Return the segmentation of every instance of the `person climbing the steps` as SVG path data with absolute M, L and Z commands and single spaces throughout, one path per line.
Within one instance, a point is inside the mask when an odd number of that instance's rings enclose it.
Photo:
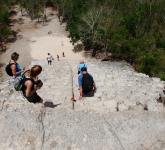
M 64 51 L 62 54 L 63 57 L 65 57 Z
M 57 55 L 57 59 L 59 62 L 59 55 Z
M 50 30 L 49 29 L 48 34 L 51 34 L 52 32 L 52 30 Z
M 82 73 L 81 69 L 82 67 L 86 67 L 87 69 L 87 65 L 83 62 L 85 61 L 80 61 L 80 63 L 78 69 L 78 74 L 81 74 Z
M 61 42 L 61 46 L 64 46 L 64 44 L 62 40 Z
M 48 53 L 46 59 L 47 57 L 48 65 L 51 65 L 53 58 L 50 54 L 51 53 Z
M 78 76 L 78 82 L 80 95 L 79 98 L 80 101 L 82 98 L 83 97 L 93 97 L 94 95 L 95 92 L 96 94 L 96 85 L 92 76 L 93 75 L 91 75 L 87 72 L 87 68 L 85 67 L 83 67 L 81 68 L 82 74 Z

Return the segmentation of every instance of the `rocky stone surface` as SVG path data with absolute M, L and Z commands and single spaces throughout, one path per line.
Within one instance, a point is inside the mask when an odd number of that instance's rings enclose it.
M 33 61 L 30 67 L 35 64 L 39 64 L 43 67 L 43 71 L 39 77 L 43 81 L 44 85 L 38 93 L 44 100 L 44 104 L 32 104 L 22 97 L 21 92 L 15 91 L 12 84 L 12 80 L 1 82 L 0 87 L 0 139 L 0 149 L 5 150 L 124 150 L 133 150 L 137 149 L 142 150 L 146 149 L 151 150 L 161 150 L 165 149 L 165 114 L 163 102 L 165 98 L 163 92 L 165 83 L 158 78 L 151 78 L 146 75 L 140 73 L 136 73 L 129 65 L 123 62 L 102 62 L 93 60 L 87 61 L 88 72 L 92 74 L 95 80 L 97 86 L 97 92 L 94 97 L 89 98 L 85 98 L 81 101 L 78 100 L 79 94 L 77 82 L 77 69 L 79 62 L 79 60 L 70 61 L 64 60 L 62 61 L 53 61 L 52 65 L 48 66 L 46 61 Z M 70 98 L 74 95 L 76 102 L 71 101 Z

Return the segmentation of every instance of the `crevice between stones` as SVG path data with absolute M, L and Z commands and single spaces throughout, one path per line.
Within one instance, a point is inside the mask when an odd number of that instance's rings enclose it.
M 0 112 L 1 111 L 3 111 L 4 104 L 6 100 L 3 100 L 1 108 Z
M 45 110 L 43 105 L 42 108 L 38 117 L 38 118 L 40 125 L 40 129 L 41 129 L 43 134 L 42 135 L 42 141 L 41 150 L 42 150 L 44 145 L 45 139 L 45 129 L 43 121 L 43 119 L 45 116 Z
M 115 131 L 112 130 L 112 126 L 111 125 L 106 119 L 104 115 L 102 113 L 102 116 L 104 120 L 107 125 L 108 129 L 112 134 L 115 138 L 115 140 L 116 138 L 119 143 L 122 149 L 124 150 L 124 148 L 120 140 L 120 139 L 115 132 Z

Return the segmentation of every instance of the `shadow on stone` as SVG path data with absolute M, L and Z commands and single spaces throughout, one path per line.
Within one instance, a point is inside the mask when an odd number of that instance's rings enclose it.
M 59 105 L 61 105 L 61 103 L 55 105 L 55 104 L 52 103 L 54 102 L 46 101 L 44 104 L 45 107 L 54 108 L 58 106 Z
M 78 45 L 74 45 L 74 49 L 72 51 L 76 53 L 83 51 L 84 47 L 83 44 L 76 44 Z

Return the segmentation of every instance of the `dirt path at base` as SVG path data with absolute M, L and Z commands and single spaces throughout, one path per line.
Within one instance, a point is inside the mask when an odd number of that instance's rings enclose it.
M 17 36 L 17 40 L 13 43 L 8 44 L 8 48 L 6 52 L 0 55 L 0 68 L 1 66 L 0 75 L 0 81 L 11 79 L 11 77 L 6 74 L 5 69 L 6 64 L 9 62 L 12 53 L 15 52 L 19 53 L 20 55 L 18 62 L 19 63 L 21 67 L 28 67 L 31 63 L 32 60 L 42 60 L 46 59 L 47 52 L 48 53 L 50 53 L 56 60 L 56 56 L 59 55 L 61 60 L 62 59 L 84 59 L 84 52 L 79 52 L 77 53 L 73 52 L 73 46 L 70 42 L 70 40 L 68 37 L 68 32 L 65 31 L 66 24 L 62 24 L 61 26 L 57 16 L 57 12 L 52 10 L 51 8 L 47 8 L 47 10 L 46 10 L 48 22 L 44 23 L 37 23 L 37 21 L 31 21 L 30 18 L 25 15 L 23 17 L 21 14 L 18 10 L 18 7 L 15 7 L 16 12 L 17 10 L 17 15 L 12 18 L 16 23 L 13 24 L 12 28 L 13 30 L 18 32 Z M 66 57 L 62 57 L 62 52 L 64 52 Z M 48 33 L 51 29 L 52 33 L 48 35 Z

